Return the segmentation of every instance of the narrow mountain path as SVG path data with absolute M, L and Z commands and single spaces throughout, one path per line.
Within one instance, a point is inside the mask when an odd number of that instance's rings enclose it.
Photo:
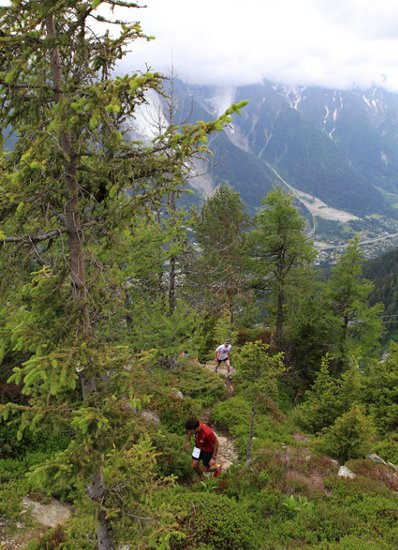
M 223 471 L 227 470 L 233 464 L 239 462 L 239 457 L 235 447 L 233 439 L 227 434 L 219 434 L 216 430 L 215 432 L 220 445 L 218 456 L 218 460 L 222 465 Z M 227 395 L 227 399 L 232 397 L 234 394 L 234 387 L 232 382 L 228 377 L 226 367 L 223 365 L 218 368 L 218 374 L 224 378 Z M 204 421 L 211 423 L 211 409 L 206 409 L 202 415 Z M 205 363 L 204 367 L 209 370 L 215 372 L 216 363 L 213 361 Z

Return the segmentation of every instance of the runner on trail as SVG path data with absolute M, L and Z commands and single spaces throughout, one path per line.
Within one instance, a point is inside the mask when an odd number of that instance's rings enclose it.
M 194 436 L 195 444 L 192 454 L 192 466 L 201 481 L 203 478 L 203 472 L 213 472 L 214 477 L 220 476 L 222 466 L 221 464 L 217 464 L 216 461 L 219 445 L 218 439 L 212 429 L 207 425 L 195 418 L 191 418 L 184 424 L 187 431 L 187 438 L 185 448 L 188 452 L 190 449 L 190 441 L 192 436 Z M 199 461 L 202 461 L 202 467 L 200 466 Z
M 217 363 L 215 370 L 217 372 L 219 367 L 222 362 L 225 362 L 227 369 L 228 376 L 230 376 L 231 372 L 230 354 L 232 347 L 230 340 L 225 340 L 224 343 L 217 347 L 215 354 L 215 359 Z

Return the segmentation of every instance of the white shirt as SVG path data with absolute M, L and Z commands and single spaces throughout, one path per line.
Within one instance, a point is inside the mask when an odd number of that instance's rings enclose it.
M 232 347 L 230 344 L 227 346 L 226 347 L 223 343 L 222 345 L 218 346 L 216 350 L 218 360 L 225 360 L 229 355 L 230 350 L 231 352 Z

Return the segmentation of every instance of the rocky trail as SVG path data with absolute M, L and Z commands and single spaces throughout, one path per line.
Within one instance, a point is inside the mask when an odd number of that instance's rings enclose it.
M 218 459 L 222 466 L 223 471 L 227 470 L 231 465 L 239 461 L 239 458 L 232 438 L 227 434 L 221 434 L 214 430 L 219 441 L 220 447 L 218 455 Z M 232 380 L 229 377 L 225 366 L 221 365 L 218 370 L 218 374 L 224 378 L 228 399 L 234 395 L 234 389 Z M 211 412 L 209 408 L 202 415 L 203 419 L 211 425 Z M 205 364 L 205 368 L 215 373 L 216 362 L 212 361 Z

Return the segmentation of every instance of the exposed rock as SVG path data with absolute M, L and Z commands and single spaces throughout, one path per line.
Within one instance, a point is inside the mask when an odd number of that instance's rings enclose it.
M 385 465 L 386 466 L 388 465 L 386 461 L 385 461 L 375 453 L 373 453 L 368 455 L 367 454 L 367 458 L 371 460 L 376 463 Z
M 184 400 L 184 396 L 181 391 L 176 388 L 172 388 L 171 391 L 172 391 L 171 396 L 174 399 Z
M 47 504 L 42 504 L 26 496 L 22 499 L 22 505 L 29 510 L 33 518 L 37 520 L 42 525 L 53 528 L 66 522 L 72 514 L 69 507 L 56 500 L 52 500 Z
M 145 410 L 141 412 L 141 416 L 147 420 L 156 424 L 156 425 L 160 424 L 160 419 L 158 415 L 155 412 L 151 411 L 145 411 Z
M 340 477 L 353 479 L 357 477 L 356 476 L 350 469 L 345 466 L 341 466 L 339 469 L 338 474 L 336 474 Z

